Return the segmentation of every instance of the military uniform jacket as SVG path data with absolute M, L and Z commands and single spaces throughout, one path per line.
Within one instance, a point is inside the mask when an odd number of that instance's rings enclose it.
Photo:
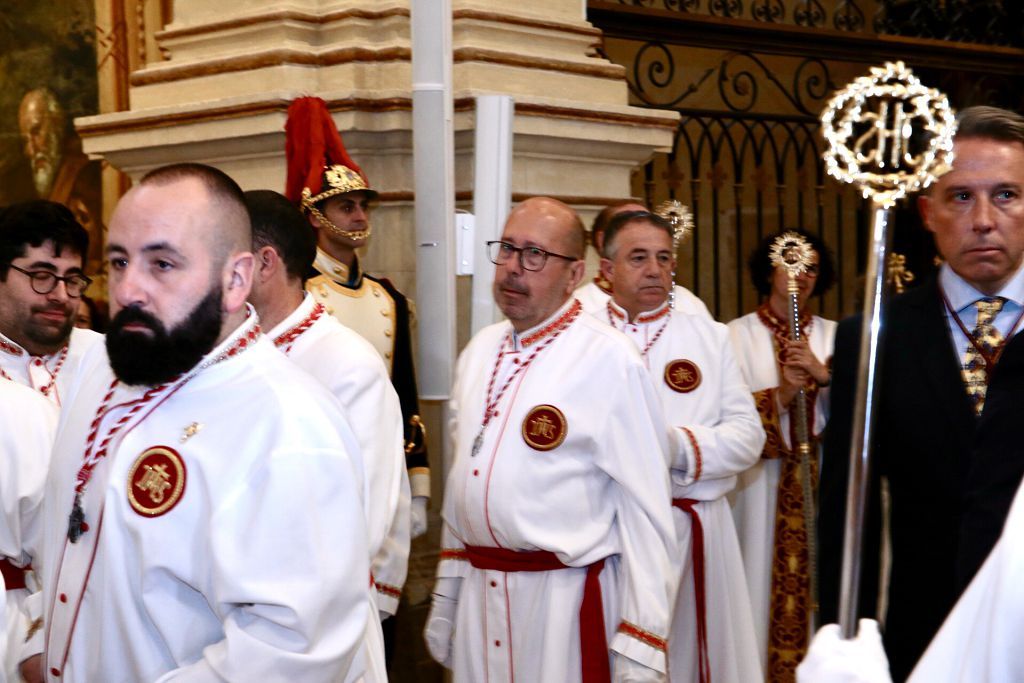
M 411 302 L 386 278 L 376 278 L 360 271 L 358 263 L 351 269 L 318 248 L 314 267 L 307 276 L 306 289 L 340 322 L 369 341 L 383 358 L 400 401 L 405 426 L 406 456 L 412 496 L 430 497 L 429 464 L 419 416 L 418 392 L 412 350 L 413 315 Z

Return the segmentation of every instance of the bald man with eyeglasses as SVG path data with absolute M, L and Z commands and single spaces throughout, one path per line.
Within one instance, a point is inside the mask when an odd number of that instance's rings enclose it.
M 550 198 L 532 198 L 512 210 L 500 239 L 487 245 L 496 268 L 492 294 L 508 320 L 483 329 L 460 354 L 451 404 L 455 453 L 446 488 L 441 560 L 425 637 L 432 657 L 454 671 L 454 681 L 665 681 L 666 641 L 676 582 L 668 560 L 675 547 L 668 476 L 669 433 L 655 391 L 638 351 L 627 337 L 585 313 L 573 293 L 583 275 L 584 230 L 573 209 Z

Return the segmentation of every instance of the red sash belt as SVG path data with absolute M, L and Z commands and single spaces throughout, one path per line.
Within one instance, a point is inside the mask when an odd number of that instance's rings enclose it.
M 700 501 L 693 499 L 672 499 L 673 506 L 685 512 L 690 516 L 692 529 L 692 553 L 697 633 L 699 683 L 711 683 L 711 678 L 707 638 L 704 537 L 703 528 L 697 511 L 695 507 Z
M 599 576 L 604 564 L 604 559 L 588 566 L 580 612 L 581 669 L 583 683 L 609 683 L 611 679 L 607 641 L 604 623 L 602 598 Z M 478 569 L 511 572 L 529 572 L 548 571 L 568 568 L 554 553 L 547 551 L 517 551 L 498 548 L 475 546 L 466 546 L 465 550 L 469 564 Z
M 26 588 L 25 575 L 28 568 L 23 569 L 15 566 L 8 559 L 0 559 L 0 575 L 2 575 L 4 584 L 7 591 L 22 589 Z

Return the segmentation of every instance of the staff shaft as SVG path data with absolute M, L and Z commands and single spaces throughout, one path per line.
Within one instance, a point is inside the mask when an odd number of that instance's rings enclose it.
M 795 399 L 795 427 L 797 446 L 800 458 L 800 479 L 803 498 L 804 521 L 809 565 L 810 589 L 812 612 L 817 613 L 817 554 L 815 529 L 816 509 L 811 462 L 813 456 L 811 446 L 811 433 L 808 418 L 808 398 L 805 389 L 801 387 Z M 798 341 L 802 340 L 797 279 L 790 273 L 788 286 L 790 303 L 789 310 L 789 326 L 791 339 Z
M 871 244 L 865 278 L 865 287 L 851 446 L 849 453 L 849 473 L 840 593 L 839 622 L 843 639 L 853 639 L 856 635 L 863 540 L 872 440 L 878 401 L 875 392 L 879 375 L 880 347 L 883 328 L 882 307 L 885 291 L 885 266 L 891 233 L 892 211 L 873 202 L 872 211 Z

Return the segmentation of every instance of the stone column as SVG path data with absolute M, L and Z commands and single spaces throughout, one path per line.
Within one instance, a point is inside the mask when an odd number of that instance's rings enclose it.
M 147 51 L 150 61 L 130 73 L 129 109 L 77 120 L 87 153 L 102 157 L 134 179 L 153 167 L 177 161 L 199 161 L 216 165 L 235 177 L 245 189 L 264 187 L 284 189 L 284 125 L 288 102 L 304 93 L 322 96 L 329 104 L 351 154 L 382 193 L 375 242 L 387 242 L 387 249 L 370 247 L 365 262 L 368 269 L 389 275 L 401 289 L 415 296 L 412 196 L 409 0 L 218 0 L 175 0 L 172 22 L 153 36 L 159 49 Z M 554 195 L 578 207 L 586 218 L 608 201 L 629 196 L 629 173 L 655 150 L 669 148 L 677 115 L 628 106 L 624 69 L 597 56 L 600 33 L 585 21 L 581 0 L 521 0 L 511 3 L 488 0 L 455 0 L 453 28 L 457 199 L 468 207 L 472 197 L 474 96 L 485 93 L 511 94 L 516 100 L 513 199 L 536 194 Z

